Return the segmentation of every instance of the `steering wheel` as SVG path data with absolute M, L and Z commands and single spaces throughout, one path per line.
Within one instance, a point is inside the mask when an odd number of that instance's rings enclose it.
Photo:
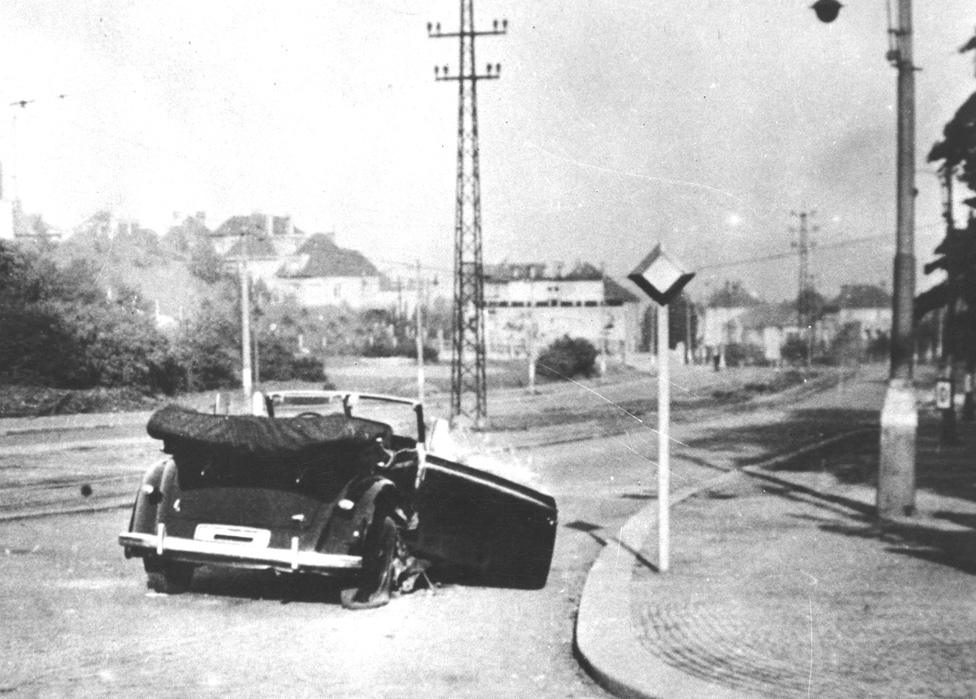
M 313 411 L 307 411 L 299 414 L 295 416 L 296 419 L 300 419 L 317 417 L 321 417 L 321 414 Z

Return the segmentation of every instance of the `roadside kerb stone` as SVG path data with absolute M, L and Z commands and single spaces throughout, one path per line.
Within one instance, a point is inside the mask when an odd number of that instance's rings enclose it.
M 693 677 L 670 666 L 651 654 L 640 644 L 632 616 L 629 588 L 633 567 L 650 537 L 656 533 L 657 517 L 657 501 L 655 500 L 624 523 L 617 540 L 610 539 L 590 569 L 581 595 L 576 624 L 574 643 L 579 661 L 601 686 L 619 697 L 667 697 L 695 699 L 702 697 L 743 697 L 748 695 Z M 764 471 L 823 449 L 834 444 L 875 431 L 861 428 L 812 443 L 790 452 L 744 468 L 732 470 L 700 484 L 676 491 L 671 496 L 672 507 L 703 491 L 719 488 L 746 476 L 766 475 Z M 798 487 L 809 488 L 806 484 L 796 483 Z

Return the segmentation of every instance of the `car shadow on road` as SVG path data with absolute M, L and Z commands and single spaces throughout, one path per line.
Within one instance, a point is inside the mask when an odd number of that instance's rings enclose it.
M 194 593 L 239 600 L 271 600 L 285 604 L 294 603 L 341 604 L 340 593 L 344 585 L 342 580 L 312 575 L 275 574 L 271 571 L 224 569 L 203 566 L 196 569 L 190 591 Z

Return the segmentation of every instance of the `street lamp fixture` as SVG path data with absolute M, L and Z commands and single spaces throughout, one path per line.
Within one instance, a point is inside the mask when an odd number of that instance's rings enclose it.
M 836 19 L 842 6 L 838 0 L 817 0 L 811 7 L 814 11 L 821 22 L 830 23 Z

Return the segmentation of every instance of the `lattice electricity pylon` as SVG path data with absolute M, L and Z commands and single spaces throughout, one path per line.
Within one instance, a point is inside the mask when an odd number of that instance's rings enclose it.
M 473 0 L 460 0 L 460 26 L 458 32 L 442 32 L 440 24 L 427 23 L 428 35 L 432 38 L 458 38 L 460 65 L 457 74 L 451 74 L 448 65 L 435 67 L 435 81 L 458 81 L 457 166 L 454 265 L 454 304 L 453 309 L 451 422 L 455 423 L 460 418 L 472 421 L 475 426 L 483 426 L 487 417 L 484 320 L 484 303 L 477 95 L 477 83 L 482 80 L 492 80 L 500 78 L 500 64 L 488 64 L 484 73 L 479 75 L 475 67 L 475 37 L 507 34 L 507 20 L 494 20 L 492 30 L 478 31 L 474 29 Z
M 811 298 L 814 292 L 813 276 L 809 273 L 809 264 L 810 252 L 816 245 L 809 237 L 820 229 L 816 226 L 809 226 L 809 221 L 816 213 L 815 211 L 805 212 L 795 212 L 791 211 L 791 215 L 797 217 L 800 223 L 798 228 L 791 228 L 790 232 L 798 235 L 798 240 L 791 242 L 791 246 L 798 251 L 799 262 L 798 271 L 797 310 L 799 328 L 809 328 L 813 322 L 813 309 L 811 305 Z

